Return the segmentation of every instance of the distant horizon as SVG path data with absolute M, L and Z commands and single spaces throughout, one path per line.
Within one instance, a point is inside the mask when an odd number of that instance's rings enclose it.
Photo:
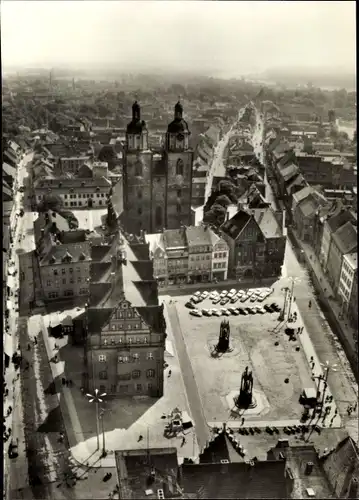
M 154 68 L 164 68 L 170 72 L 190 73 L 237 78 L 250 74 L 261 74 L 274 68 L 307 68 L 313 70 L 324 69 L 323 61 L 329 61 L 333 72 L 356 73 L 356 30 L 355 1 L 322 1 L 261 2 L 257 1 L 226 2 L 200 1 L 74 1 L 6 1 L 1 4 L 2 62 L 4 68 L 12 67 L 67 66 L 80 68 L 111 67 L 146 72 Z

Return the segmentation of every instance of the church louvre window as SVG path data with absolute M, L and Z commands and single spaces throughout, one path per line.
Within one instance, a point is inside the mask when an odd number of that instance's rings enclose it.
M 135 166 L 135 176 L 141 176 L 143 175 L 143 171 L 142 164 L 140 161 L 138 161 Z
M 178 159 L 178 160 L 176 164 L 176 175 L 180 175 L 183 176 L 184 168 L 184 164 L 182 159 Z

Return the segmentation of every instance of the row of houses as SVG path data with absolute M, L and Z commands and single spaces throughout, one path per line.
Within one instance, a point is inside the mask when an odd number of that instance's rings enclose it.
M 154 274 L 161 288 L 173 285 L 199 282 L 222 281 L 228 278 L 236 280 L 247 279 L 259 279 L 280 276 L 284 258 L 286 239 L 283 234 L 282 225 L 283 214 L 274 212 L 257 188 L 253 186 L 239 201 L 238 205 L 230 205 L 227 209 L 226 219 L 222 226 L 215 230 L 202 224 L 197 226 L 184 227 L 177 230 L 165 230 L 161 233 L 145 235 L 146 239 L 150 246 L 150 252 L 154 265 Z
M 312 187 L 308 186 L 293 195 L 293 224 L 300 239 L 311 244 L 324 272 L 327 276 L 337 299 L 341 301 L 343 313 L 347 314 L 354 328 L 358 328 L 357 285 L 357 213 L 353 208 L 344 204 L 342 200 L 328 200 Z

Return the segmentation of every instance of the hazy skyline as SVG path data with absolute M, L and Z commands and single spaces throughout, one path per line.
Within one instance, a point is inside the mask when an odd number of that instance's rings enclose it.
M 355 72 L 356 64 L 356 21 L 355 2 L 349 1 L 260 2 L 132 1 L 16 1 L 4 0 L 1 5 L 2 63 L 5 68 L 9 66 L 79 66 L 89 68 L 102 65 L 125 70 L 160 68 L 171 70 L 194 70 L 225 77 L 229 77 L 264 71 L 273 67 L 341 68 L 346 71 Z

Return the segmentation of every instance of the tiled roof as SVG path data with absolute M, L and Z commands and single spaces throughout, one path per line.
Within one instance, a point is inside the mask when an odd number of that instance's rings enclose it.
M 152 281 L 153 279 L 153 264 L 152 260 L 140 260 L 142 261 L 136 260 L 138 261 L 133 261 L 132 264 L 133 265 L 141 280 L 145 281 L 148 280 Z
M 330 229 L 333 234 L 336 231 L 347 222 L 349 221 L 353 221 L 354 219 L 350 211 L 346 209 L 345 209 L 341 204 L 335 214 L 327 219 L 327 222 Z
M 91 308 L 90 306 L 87 312 L 87 316 L 88 328 L 89 334 L 94 333 L 100 333 L 102 329 L 109 320 L 113 312 L 113 308 Z M 85 317 L 86 313 L 84 313 L 82 320 L 86 321 Z M 103 287 L 104 287 L 104 284 L 99 284 Z M 97 287 L 100 285 L 96 285 Z M 92 289 L 92 284 L 91 287 Z M 91 302 L 90 305 L 91 307 Z
M 163 238 L 164 244 L 166 249 L 170 248 L 187 247 L 187 233 L 184 229 L 180 228 L 182 229 L 170 230 L 165 230 L 163 234 Z
M 81 261 L 82 257 L 86 257 L 82 260 L 90 260 L 90 250 L 88 242 L 83 242 L 81 243 L 72 243 L 66 244 L 52 245 L 49 252 L 45 255 L 41 261 L 41 265 L 46 265 L 50 263 L 56 264 L 62 262 L 67 256 L 71 257 L 71 262 L 75 263 Z
M 307 197 L 313 192 L 313 188 L 311 186 L 307 186 L 305 187 L 299 191 L 298 191 L 294 194 L 293 195 L 293 200 L 297 203 L 298 203 Z
M 236 239 L 248 223 L 251 217 L 248 213 L 240 209 L 232 218 L 224 223 L 221 227 L 222 231 L 233 239 Z
M 254 209 L 254 218 L 258 225 L 262 233 L 265 238 L 278 238 L 283 236 L 281 228 L 275 216 L 275 215 L 270 207 L 263 209 Z
M 210 233 L 210 229 L 205 226 L 191 226 L 186 228 L 186 234 L 187 238 L 188 246 L 211 245 L 212 243 L 212 239 Z
M 103 282 L 107 282 L 109 278 L 112 267 L 112 263 L 110 262 L 92 262 L 91 264 L 90 271 L 91 281 L 92 283 Z
M 115 451 L 115 457 L 120 489 L 120 498 L 157 498 L 157 489 L 163 489 L 166 493 L 164 498 L 172 498 L 178 496 L 178 467 L 177 452 L 176 448 L 155 448 L 149 450 L 143 449 L 120 451 Z M 149 482 L 151 472 L 154 472 L 153 479 Z M 152 494 L 146 493 L 146 490 L 152 490 Z
M 3 164 L 3 175 L 10 176 L 14 178 L 15 178 L 16 174 L 16 169 L 12 166 L 5 162 Z
M 253 466 L 246 463 L 212 464 L 182 464 L 181 469 L 184 489 L 185 493 L 196 494 L 199 498 L 226 499 L 250 498 L 255 499 L 265 499 L 269 498 L 282 499 L 287 499 L 287 487 L 285 475 L 285 461 L 257 461 Z
M 297 174 L 299 173 L 299 167 L 298 167 L 294 164 L 292 164 L 284 168 L 280 171 L 280 174 L 285 182 L 289 181 L 291 179 Z
M 353 252 L 357 249 L 357 230 L 356 226 L 354 226 L 352 222 L 349 221 L 341 227 L 332 235 L 333 240 L 343 255 Z
M 299 210 L 300 210 L 305 217 L 310 217 L 308 216 L 314 215 L 318 208 L 318 204 L 314 197 L 312 196 L 308 196 L 308 197 L 301 201 L 298 205 Z

